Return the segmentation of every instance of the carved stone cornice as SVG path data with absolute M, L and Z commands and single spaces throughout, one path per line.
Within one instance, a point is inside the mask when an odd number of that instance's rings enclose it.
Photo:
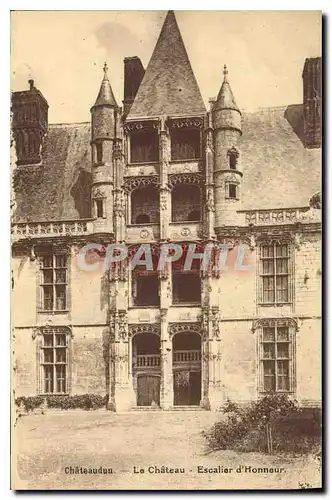
M 72 330 L 70 326 L 60 326 L 49 323 L 49 324 L 44 325 L 42 326 L 34 327 L 32 333 L 32 339 L 34 340 L 39 336 L 50 334 L 62 334 L 69 335 L 73 339 L 73 335 Z
M 154 323 L 143 323 L 141 324 L 129 324 L 129 326 L 128 333 L 129 337 L 133 337 L 138 334 L 152 333 L 160 336 L 160 324 Z
M 130 193 L 134 190 L 140 187 L 145 187 L 151 185 L 155 185 L 156 187 L 159 183 L 159 177 L 157 176 L 134 176 L 130 177 L 127 177 L 124 182 L 123 187 L 124 191 L 128 193 Z
M 168 183 L 172 189 L 176 184 L 195 184 L 201 186 L 203 180 L 201 175 L 197 173 L 193 173 L 187 172 L 189 173 L 170 174 L 168 177 Z
M 273 327 L 277 326 L 278 327 L 290 327 L 295 329 L 295 332 L 299 330 L 298 318 L 290 317 L 277 317 L 273 318 L 258 318 L 254 320 L 253 319 L 252 328 L 252 332 L 255 332 L 257 329 L 265 327 Z
M 271 209 L 263 210 L 249 210 L 244 212 L 245 220 L 246 224 L 258 226 L 265 225 L 267 226 L 279 224 L 292 224 L 298 222 L 300 223 L 321 222 L 321 211 L 313 208 L 304 207 L 302 208 Z
M 204 118 L 202 117 L 172 117 L 168 119 L 167 124 L 170 128 L 194 128 L 203 129 L 204 127 Z
M 123 127 L 126 134 L 134 131 L 153 130 L 158 130 L 159 126 L 159 120 L 155 119 L 153 120 L 144 120 L 130 121 L 125 123 Z
M 186 322 L 182 323 L 170 323 L 168 327 L 169 336 L 170 340 L 175 334 L 182 333 L 197 333 L 201 335 L 201 337 L 203 333 L 202 330 L 202 323 L 200 322 Z

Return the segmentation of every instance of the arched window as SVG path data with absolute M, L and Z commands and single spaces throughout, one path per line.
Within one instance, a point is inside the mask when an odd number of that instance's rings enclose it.
M 140 224 L 157 223 L 159 220 L 159 194 L 157 188 L 153 185 L 147 185 L 149 186 L 140 187 L 134 190 L 131 194 L 131 224 Z
M 195 185 L 187 184 L 176 184 L 172 191 L 172 222 L 191 221 L 200 221 L 200 198 L 201 198 L 199 186 Z

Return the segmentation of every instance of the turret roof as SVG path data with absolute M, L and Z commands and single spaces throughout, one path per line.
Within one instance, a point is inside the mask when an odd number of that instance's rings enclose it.
M 216 101 L 214 105 L 214 110 L 223 109 L 233 109 L 237 111 L 240 111 L 237 105 L 229 83 L 227 78 L 228 72 L 226 65 L 224 65 L 224 79 L 221 87 Z
M 113 92 L 111 85 L 108 78 L 108 68 L 106 62 L 105 62 L 103 70 L 104 71 L 104 75 L 98 95 L 95 103 L 94 106 L 102 106 L 104 105 L 113 106 L 117 107 L 117 105 Z

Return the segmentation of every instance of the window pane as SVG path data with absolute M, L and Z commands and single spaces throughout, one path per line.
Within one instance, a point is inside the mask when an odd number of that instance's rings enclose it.
M 65 365 L 57 365 L 56 368 L 56 391 L 60 393 L 66 392 L 66 369 Z
M 288 245 L 276 245 L 276 256 L 279 257 L 284 257 L 288 256 Z
M 268 343 L 270 344 L 264 343 L 263 346 L 263 358 L 272 359 L 276 358 L 275 357 L 275 344 L 273 343 Z
M 56 267 L 65 268 L 66 266 L 66 255 L 58 255 L 55 257 L 55 261 Z
M 275 363 L 272 361 L 263 361 L 264 381 L 264 390 L 267 391 L 274 391 L 275 389 Z
M 263 246 L 262 249 L 262 257 L 267 258 L 273 258 L 274 256 L 274 247 L 272 246 Z
M 274 327 L 263 327 L 263 340 L 266 341 L 274 341 L 275 339 L 275 331 Z
M 269 274 L 273 275 L 274 273 L 274 261 L 272 260 L 263 260 L 263 274 Z
M 276 259 L 276 273 L 279 274 L 287 274 L 288 272 L 288 259 L 284 259 L 279 258 L 281 259 Z
M 267 277 L 263 277 L 263 301 L 266 302 L 274 302 L 274 278 Z
M 56 351 L 56 362 L 59 363 L 65 363 L 66 361 L 66 349 L 64 348 L 57 348 Z
M 287 377 L 282 376 L 278 376 L 278 390 L 281 391 L 289 391 L 289 378 Z
M 42 271 L 43 283 L 46 284 L 52 284 L 53 282 L 53 270 L 51 269 L 49 270 L 44 270 Z
M 289 356 L 289 344 L 287 343 L 277 343 L 277 358 L 288 358 Z
M 52 348 L 50 349 L 44 349 L 44 362 L 47 363 L 53 363 L 54 359 L 53 358 L 53 350 Z
M 277 302 L 287 302 L 288 300 L 288 278 L 289 277 L 286 276 L 282 277 L 277 277 L 276 281 L 277 295 Z
M 44 298 L 43 302 L 44 310 L 52 310 L 53 308 L 53 287 L 51 286 L 44 286 L 43 289 Z
M 42 267 L 47 268 L 52 268 L 53 266 L 53 255 L 45 255 L 44 257 L 43 255 Z
M 277 361 L 277 365 L 278 375 L 289 376 L 289 361 Z
M 66 270 L 64 269 L 62 270 L 57 270 L 55 271 L 56 283 L 66 283 Z
M 280 341 L 288 341 L 289 339 L 289 332 L 287 327 L 277 327 L 277 340 Z
M 53 391 L 53 365 L 49 366 L 48 365 L 44 366 L 44 389 L 45 393 L 52 393 Z
M 57 334 L 55 335 L 56 339 L 56 346 L 66 346 L 66 335 L 64 334 Z
M 47 334 L 43 336 L 44 340 L 44 346 L 53 346 L 53 335 L 51 334 Z
M 65 310 L 66 308 L 66 287 L 63 285 L 58 285 L 55 287 L 56 295 L 56 310 Z

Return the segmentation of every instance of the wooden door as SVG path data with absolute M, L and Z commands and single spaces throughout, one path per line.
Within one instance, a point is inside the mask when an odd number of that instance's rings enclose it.
M 189 405 L 190 399 L 190 380 L 189 382 L 190 372 L 188 371 L 181 370 L 174 372 L 174 405 Z
M 160 403 L 160 378 L 156 376 L 144 375 L 140 375 L 137 379 L 137 406 L 151 406 L 152 402 L 156 403 L 158 406 Z

